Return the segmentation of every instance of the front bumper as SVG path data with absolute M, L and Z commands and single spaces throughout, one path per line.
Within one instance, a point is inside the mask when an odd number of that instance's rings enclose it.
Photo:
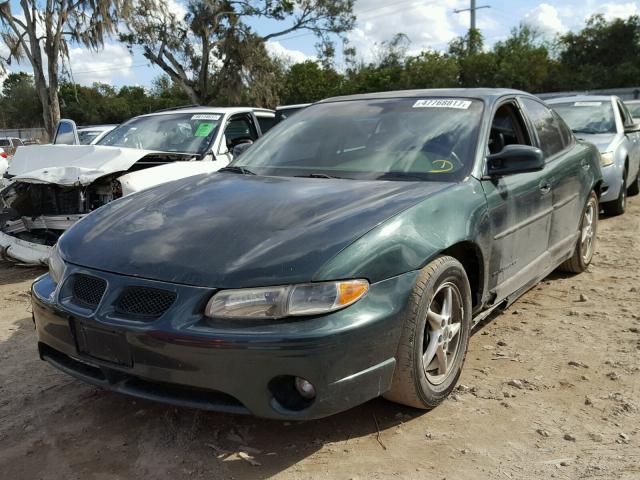
M 31 265 L 37 265 L 46 266 L 51 250 L 50 246 L 30 242 L 14 237 L 3 232 L 0 232 L 0 258 L 4 258 L 8 260 Z
M 600 203 L 612 202 L 617 200 L 621 190 L 623 182 L 623 169 L 615 163 L 613 164 L 602 168 L 603 179 L 602 192 L 600 199 Z
M 69 266 L 61 285 L 78 272 L 98 276 L 107 282 L 107 290 L 95 312 L 83 311 L 66 302 L 48 275 L 39 278 L 32 287 L 32 301 L 41 358 L 69 374 L 86 382 L 133 396 L 189 407 L 238 413 L 251 413 L 261 417 L 285 419 L 308 419 L 319 418 L 343 411 L 380 395 L 390 388 L 395 365 L 395 356 L 402 326 L 402 312 L 418 273 L 412 272 L 371 285 L 368 295 L 352 306 L 332 314 L 311 318 L 274 321 L 225 321 L 204 319 L 201 312 L 214 290 L 131 278 Z M 130 284 L 169 289 L 177 293 L 177 301 L 167 312 L 153 322 L 141 322 L 116 316 L 111 305 L 121 289 Z M 120 338 L 119 344 L 107 347 L 126 351 L 127 362 L 113 363 L 83 352 L 78 343 L 78 329 L 97 329 Z M 280 388 L 274 379 L 291 378 L 295 376 L 305 378 L 314 385 L 317 393 L 315 400 L 302 408 L 290 408 L 278 400 L 274 388 Z

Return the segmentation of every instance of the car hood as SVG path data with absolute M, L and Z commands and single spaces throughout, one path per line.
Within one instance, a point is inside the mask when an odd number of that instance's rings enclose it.
M 160 152 L 137 149 L 92 145 L 36 145 L 18 149 L 7 171 L 13 181 L 20 181 L 30 183 L 51 183 L 63 186 L 88 185 L 104 175 L 127 170 L 140 160 L 149 155 L 164 155 Z
M 133 276 L 191 285 L 225 288 L 283 284 L 311 281 L 321 266 L 348 245 L 382 222 L 450 185 L 446 183 L 386 181 L 353 181 L 349 180 L 247 176 L 228 173 L 216 173 L 172 182 L 123 198 L 97 210 L 79 222 L 61 237 L 59 244 L 63 256 L 67 261 L 81 266 Z
M 593 134 L 589 134 L 577 133 L 576 136 L 579 139 L 591 143 L 595 145 L 601 153 L 610 152 L 613 148 L 613 144 L 620 139 L 618 133 Z

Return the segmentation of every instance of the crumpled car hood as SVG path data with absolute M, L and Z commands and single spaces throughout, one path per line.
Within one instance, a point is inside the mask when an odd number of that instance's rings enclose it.
M 127 170 L 138 161 L 149 154 L 160 153 L 155 151 L 92 145 L 35 145 L 18 149 L 7 171 L 12 176 L 12 181 L 21 181 L 31 183 L 54 183 L 62 186 L 87 185 L 107 174 Z
M 451 184 L 430 182 L 354 181 L 334 179 L 267 177 L 217 173 L 171 182 L 121 199 L 101 208 L 84 218 L 65 233 L 58 243 L 65 260 L 78 265 L 133 276 L 192 285 L 227 288 L 309 282 L 321 266 L 344 248 L 376 226 Z

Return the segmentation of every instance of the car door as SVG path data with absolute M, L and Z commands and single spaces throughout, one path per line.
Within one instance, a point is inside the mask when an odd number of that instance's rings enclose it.
M 634 132 L 624 133 L 629 142 L 629 147 L 628 151 L 630 164 L 627 179 L 628 186 L 636 177 L 640 168 L 640 132 L 636 131 L 632 131 Z M 633 127 L 635 123 L 626 106 L 618 99 L 616 99 L 616 104 L 625 130 L 630 127 Z
M 229 163 L 233 158 L 232 149 L 241 143 L 254 142 L 259 136 L 257 129 L 254 123 L 252 115 L 248 113 L 244 113 L 231 116 L 225 125 L 222 137 L 216 158 L 225 160 Z
M 552 209 L 551 224 L 549 235 L 549 253 L 555 259 L 563 257 L 574 248 L 582 211 L 589 193 L 588 171 L 591 165 L 580 153 L 581 149 L 577 148 L 573 135 L 562 119 L 554 111 L 538 100 L 528 97 L 520 97 L 520 101 L 531 123 L 537 145 L 544 152 L 547 178 L 551 186 Z
M 544 269 L 545 256 L 547 251 L 552 208 L 551 186 L 545 170 L 536 172 L 522 173 L 497 177 L 483 177 L 482 184 L 487 200 L 489 220 L 493 242 L 489 268 L 491 288 L 495 293 L 495 301 L 500 301 L 510 294 L 538 280 L 537 273 Z M 533 146 L 532 135 L 522 113 L 520 106 L 514 97 L 499 104 L 494 111 L 489 136 L 486 140 L 487 154 L 499 153 L 506 145 L 519 144 Z

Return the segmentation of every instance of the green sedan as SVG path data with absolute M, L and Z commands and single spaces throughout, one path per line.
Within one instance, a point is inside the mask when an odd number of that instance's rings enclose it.
M 520 91 L 488 89 L 393 91 L 328 99 L 308 107 L 277 126 L 218 173 L 178 180 L 122 198 L 96 210 L 64 233 L 51 256 L 49 273 L 38 279 L 31 288 L 40 357 L 74 377 L 117 392 L 178 405 L 284 419 L 312 419 L 334 414 L 379 396 L 427 410 L 442 402 L 455 386 L 462 369 L 472 328 L 490 313 L 506 307 L 556 268 L 576 273 L 586 270 L 594 253 L 602 178 L 599 153 L 593 145 L 576 140 L 567 125 L 539 99 Z

